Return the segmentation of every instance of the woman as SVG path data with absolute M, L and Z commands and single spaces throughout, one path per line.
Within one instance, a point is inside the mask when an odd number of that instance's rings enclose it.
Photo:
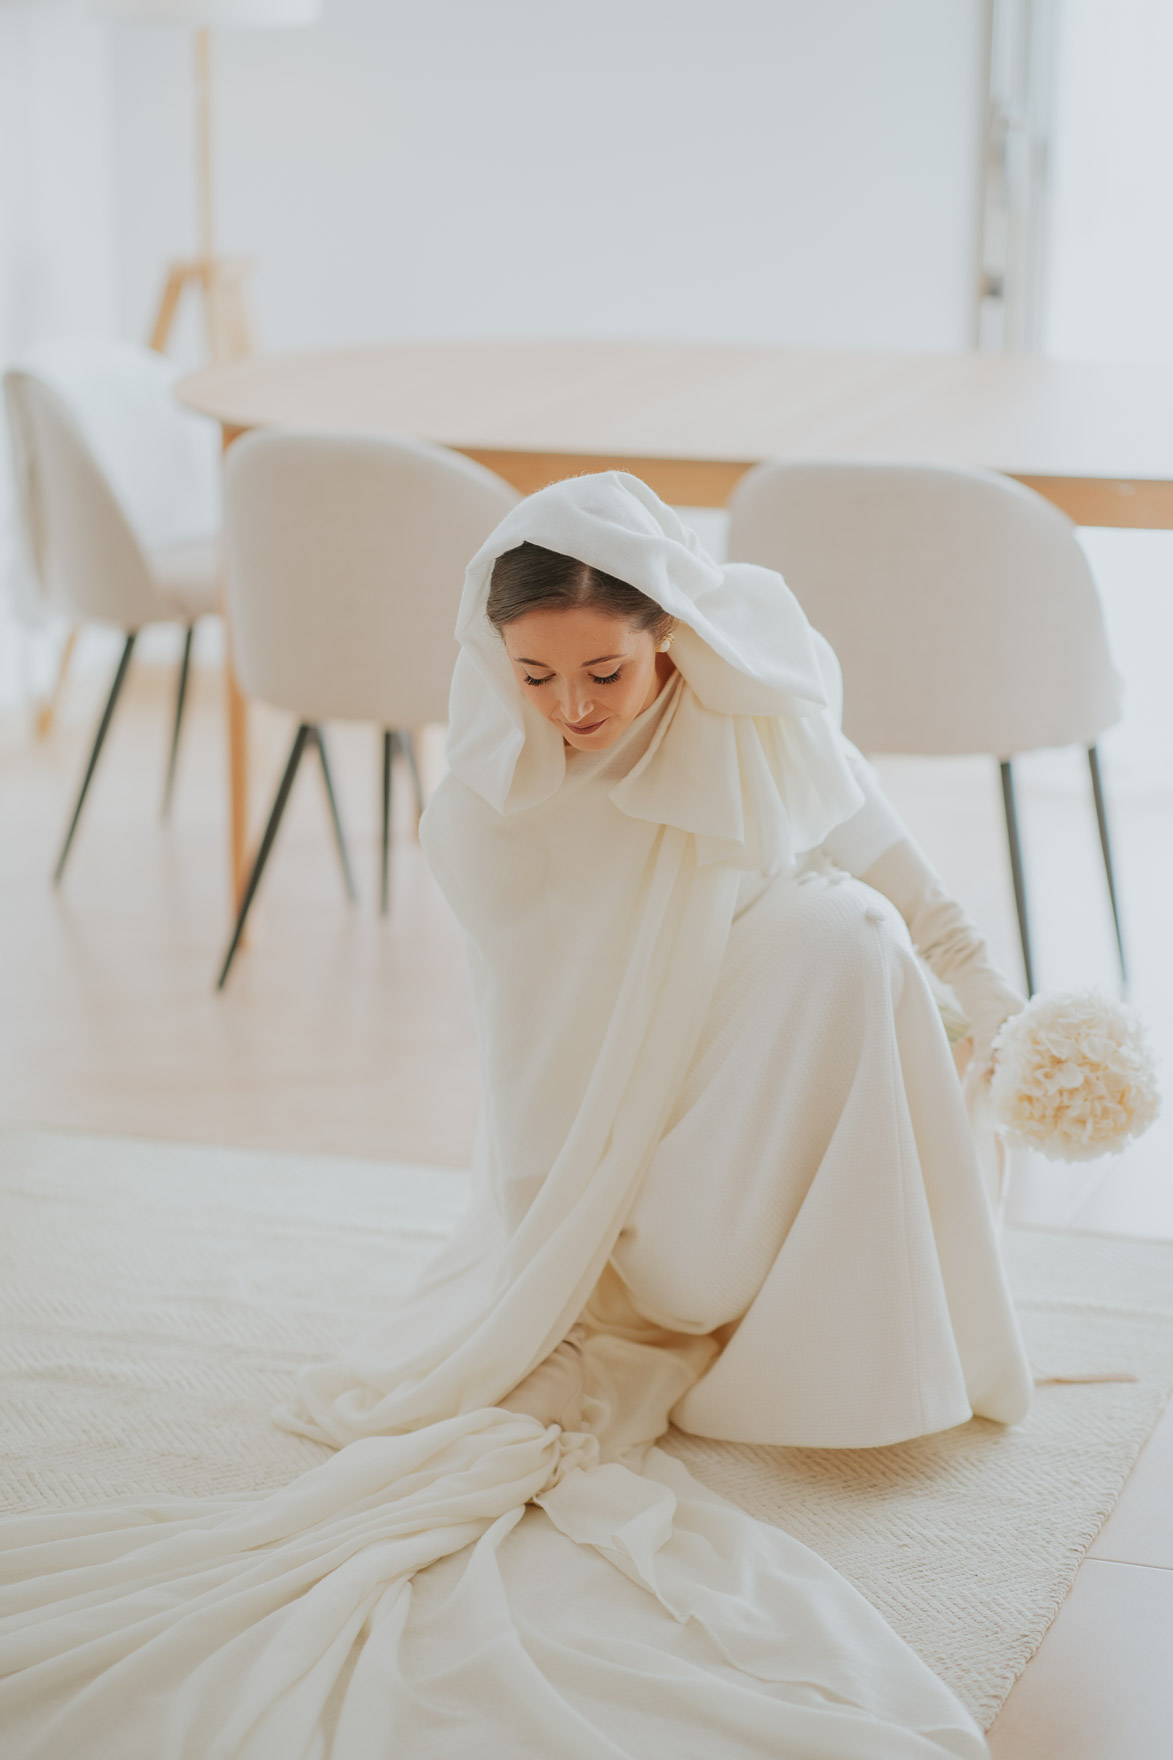
M 642 482 L 613 472 L 555 485 L 516 507 L 470 565 L 459 623 L 447 775 L 421 828 L 429 860 L 468 936 L 488 1094 L 469 1213 L 405 1306 L 333 1364 L 306 1370 L 287 1424 L 341 1451 L 283 1493 L 8 1523 L 17 1578 L 65 1568 L 67 1579 L 17 1591 L 0 1708 L 22 1754 L 65 1752 L 242 1756 L 745 1754 L 979 1756 L 985 1745 L 959 1705 L 844 1581 L 799 1545 L 714 1499 L 652 1445 L 669 1424 L 728 1440 L 873 1447 L 984 1415 L 1010 1423 L 1026 1412 L 1029 1383 L 947 1038 L 909 938 L 954 988 L 973 1025 L 977 1067 L 1017 997 L 991 971 L 979 939 L 924 865 L 836 724 L 834 662 L 777 575 L 747 566 L 718 567 Z

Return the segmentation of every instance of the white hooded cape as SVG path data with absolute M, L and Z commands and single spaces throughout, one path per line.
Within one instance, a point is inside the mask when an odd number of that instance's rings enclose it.
M 781 577 L 753 566 L 718 567 L 642 482 L 611 472 L 543 490 L 510 513 L 467 570 L 451 708 L 450 770 L 423 819 L 426 853 L 468 936 L 488 1091 L 470 1212 L 406 1305 L 333 1364 L 307 1369 L 285 1423 L 341 1450 L 282 1493 L 27 1518 L 0 1525 L 8 1590 L 0 1600 L 0 1708 L 13 1754 L 371 1760 L 387 1755 L 676 1755 L 979 1756 L 985 1746 L 964 1710 L 852 1589 L 804 1547 L 725 1506 L 651 1445 L 719 1350 L 714 1339 L 667 1332 L 635 1314 L 608 1262 L 695 1049 L 720 970 L 742 875 L 783 873 L 861 805 L 832 710 L 833 672 Z M 635 584 L 677 618 L 676 676 L 614 748 L 569 756 L 557 731 L 524 700 L 484 608 L 494 559 L 528 538 Z

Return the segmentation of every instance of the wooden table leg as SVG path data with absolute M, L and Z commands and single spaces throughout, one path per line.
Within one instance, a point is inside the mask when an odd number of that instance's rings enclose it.
M 223 598 L 223 580 L 221 580 L 221 602 L 225 634 L 224 689 L 226 717 L 230 819 L 230 861 L 232 916 L 236 915 L 243 897 L 248 871 L 249 774 L 248 765 L 248 702 L 239 687 L 232 661 L 231 634 Z M 222 427 L 223 447 L 225 452 L 243 430 L 223 423 Z

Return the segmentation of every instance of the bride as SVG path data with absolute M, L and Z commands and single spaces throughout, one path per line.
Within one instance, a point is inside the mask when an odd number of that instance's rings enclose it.
M 426 856 L 468 938 L 487 1095 L 468 1214 L 404 1304 L 335 1363 L 307 1368 L 282 1423 L 339 1450 L 283 1492 L 12 1519 L 0 1526 L 8 1587 L 0 1600 L 0 1712 L 12 1755 L 377 1760 L 385 1756 L 910 1756 L 981 1756 L 985 1743 L 960 1704 L 848 1584 L 805 1548 L 705 1491 L 654 1444 L 669 1426 L 738 1443 L 877 1447 L 984 1416 L 1009 1424 L 1025 1416 L 1031 1390 L 965 1104 L 932 983 L 949 985 L 972 1035 L 971 1080 L 980 1082 L 994 1032 L 1023 1002 L 992 969 L 975 928 L 946 895 L 837 725 L 837 665 L 776 573 L 715 561 L 637 478 L 611 472 L 556 484 L 517 505 L 470 564 L 458 624 L 447 774 L 422 821 Z

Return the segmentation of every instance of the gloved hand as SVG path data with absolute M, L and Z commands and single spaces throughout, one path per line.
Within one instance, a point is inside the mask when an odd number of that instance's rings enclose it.
M 972 1069 L 983 1069 L 992 1063 L 991 1044 L 1002 1022 L 1025 1007 L 1026 1000 L 991 963 L 983 936 L 962 907 L 947 894 L 942 882 L 914 842 L 906 836 L 891 845 L 859 878 L 892 901 L 908 927 L 913 945 L 937 978 L 949 986 L 971 1024 L 973 1036 Z

